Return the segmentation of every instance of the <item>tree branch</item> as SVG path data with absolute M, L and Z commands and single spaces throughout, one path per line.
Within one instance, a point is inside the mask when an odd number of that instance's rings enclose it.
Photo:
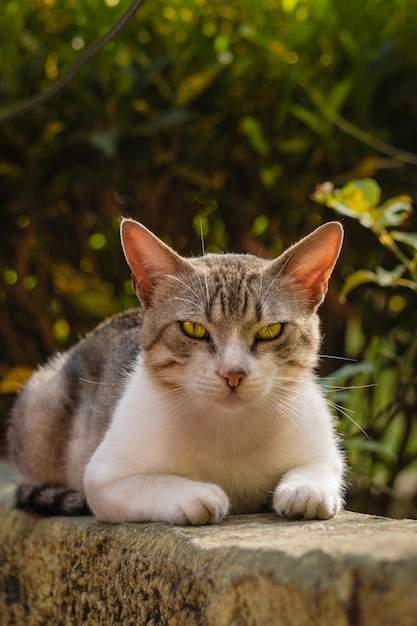
M 111 40 L 118 35 L 118 34 L 130 20 L 145 0 L 134 0 L 131 6 L 108 32 L 87 50 L 69 70 L 49 90 L 30 99 L 18 108 L 13 110 L 0 119 L 0 126 L 4 125 L 32 111 L 41 106 L 65 88 L 82 68 Z

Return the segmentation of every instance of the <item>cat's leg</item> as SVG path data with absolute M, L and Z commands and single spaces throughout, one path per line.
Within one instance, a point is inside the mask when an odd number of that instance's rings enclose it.
M 327 519 L 335 515 L 343 506 L 343 499 L 342 494 L 343 490 L 342 463 L 337 463 L 333 465 L 317 462 L 295 468 L 285 473 L 273 494 L 273 508 L 279 516 L 289 519 Z
M 85 489 L 89 506 L 98 520 L 112 523 L 154 521 L 164 521 L 170 523 L 200 525 L 218 523 L 227 515 L 230 506 L 228 498 L 222 489 L 215 484 L 198 482 L 174 475 L 152 474 L 140 474 L 116 478 L 104 477 L 103 468 L 91 466 L 87 468 L 85 479 Z

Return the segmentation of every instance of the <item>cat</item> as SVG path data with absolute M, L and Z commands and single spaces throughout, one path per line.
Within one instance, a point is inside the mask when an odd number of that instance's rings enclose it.
M 245 254 L 208 254 L 195 258 L 184 259 L 138 222 L 125 218 L 121 224 L 122 245 L 141 307 L 118 314 L 104 322 L 66 353 L 58 354 L 33 374 L 19 395 L 11 414 L 8 438 L 11 459 L 18 471 L 17 506 L 46 515 L 93 513 L 99 521 L 114 523 L 152 521 L 197 525 L 218 523 L 229 514 L 244 514 L 269 509 L 285 519 L 326 519 L 336 514 L 343 506 L 345 463 L 327 404 L 315 379 L 320 337 L 317 309 L 325 297 L 328 281 L 342 246 L 343 230 L 337 221 L 324 224 L 272 261 Z

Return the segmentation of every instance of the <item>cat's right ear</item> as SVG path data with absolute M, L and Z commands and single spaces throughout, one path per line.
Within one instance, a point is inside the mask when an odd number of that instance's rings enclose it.
M 141 224 L 131 219 L 123 219 L 120 230 L 121 241 L 125 257 L 133 275 L 133 283 L 137 296 L 145 306 L 149 305 L 152 299 L 152 295 L 159 281 L 168 275 L 172 275 L 176 273 L 182 261 L 181 257 Z

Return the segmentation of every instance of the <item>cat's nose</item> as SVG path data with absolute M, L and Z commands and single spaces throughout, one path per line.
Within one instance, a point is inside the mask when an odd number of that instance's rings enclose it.
M 226 379 L 228 385 L 232 390 L 238 387 L 242 379 L 246 377 L 247 373 L 240 370 L 236 371 L 232 369 L 231 371 L 221 372 L 220 375 L 222 378 Z

